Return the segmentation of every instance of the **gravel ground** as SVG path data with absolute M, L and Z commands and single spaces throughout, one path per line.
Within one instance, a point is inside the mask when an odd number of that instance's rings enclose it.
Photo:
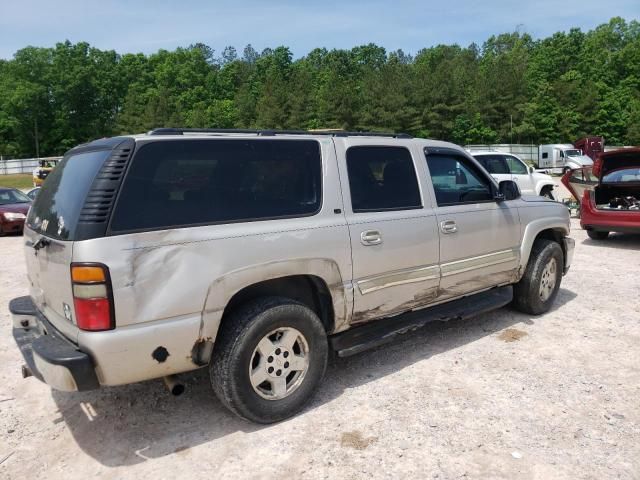
M 34 478 L 67 479 L 94 477 L 111 478 L 441 478 L 594 478 L 640 478 L 640 277 L 640 236 L 614 236 L 606 242 L 590 241 L 574 219 L 572 234 L 577 242 L 573 267 L 564 279 L 554 310 L 538 318 L 504 309 L 466 321 L 433 324 L 394 343 L 348 359 L 334 359 L 329 366 L 325 382 L 309 407 L 295 418 L 272 426 L 255 426 L 230 415 L 210 392 L 205 369 L 185 376 L 187 391 L 182 397 L 172 398 L 158 381 L 77 394 L 56 392 L 34 379 L 20 378 L 21 357 L 12 339 L 7 304 L 11 298 L 28 292 L 20 236 L 0 239 L 0 479 Z

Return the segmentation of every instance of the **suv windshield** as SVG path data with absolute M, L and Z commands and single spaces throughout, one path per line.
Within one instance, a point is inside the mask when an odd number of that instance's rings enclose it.
M 4 205 L 20 203 L 28 203 L 31 201 L 26 195 L 21 192 L 17 190 L 0 190 L 0 205 Z
M 28 227 L 41 234 L 61 240 L 73 240 L 80 215 L 85 199 L 94 179 L 111 150 L 83 152 L 66 156 L 54 170 L 48 175 L 33 204 L 27 220 Z

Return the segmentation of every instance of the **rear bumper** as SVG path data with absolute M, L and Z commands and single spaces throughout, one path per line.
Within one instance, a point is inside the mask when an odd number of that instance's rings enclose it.
M 46 319 L 35 307 L 30 297 L 26 296 L 13 299 L 8 306 L 13 318 L 13 335 L 29 369 L 34 376 L 45 383 L 58 390 L 67 391 L 82 391 L 100 388 L 93 361 L 90 356 L 68 340 L 56 329 Z
M 575 240 L 570 237 L 564 237 L 563 240 L 564 244 L 565 260 L 563 273 L 566 274 L 569 269 L 573 259 L 575 247 Z
M 627 233 L 640 233 L 640 212 L 634 211 L 599 210 L 588 200 L 583 198 L 581 205 L 581 216 L 580 223 L 582 228 L 586 230 Z

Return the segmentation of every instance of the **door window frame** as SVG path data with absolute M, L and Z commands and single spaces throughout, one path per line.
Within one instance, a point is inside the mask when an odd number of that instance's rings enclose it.
M 344 159 L 344 163 L 346 175 L 346 184 L 348 187 L 348 195 L 349 205 L 351 209 L 351 213 L 355 215 L 362 214 L 380 213 L 406 211 L 417 210 L 421 210 L 425 208 L 425 197 L 421 186 L 420 177 L 417 167 L 416 160 L 410 148 L 403 145 L 371 144 L 357 144 L 349 145 L 345 150 Z M 385 208 L 365 209 L 355 209 L 353 203 L 352 191 L 350 179 L 348 156 L 350 150 L 361 148 L 375 148 L 379 149 L 383 148 L 387 149 L 392 148 L 405 150 L 408 154 L 411 160 L 420 202 L 419 206 Z
M 433 202 L 434 208 L 443 208 L 477 204 L 487 204 L 496 203 L 495 196 L 498 190 L 498 186 L 493 178 L 477 160 L 471 156 L 453 148 L 443 147 L 425 147 L 423 150 L 427 179 L 430 185 L 431 190 L 433 193 Z M 489 186 L 490 193 L 493 198 L 485 200 L 474 200 L 470 201 L 440 204 L 438 202 L 436 193 L 427 159 L 429 155 L 451 156 L 462 160 L 465 164 L 471 163 L 473 169 L 480 177 L 485 179 Z

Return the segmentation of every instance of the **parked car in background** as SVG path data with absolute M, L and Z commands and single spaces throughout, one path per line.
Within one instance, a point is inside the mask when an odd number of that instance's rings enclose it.
M 4 188 L 0 187 L 0 234 L 18 233 L 22 233 L 27 213 L 31 204 L 31 199 L 19 190 L 10 188 Z
M 492 151 L 472 151 L 471 153 L 494 178 L 498 181 L 507 180 L 514 180 L 518 185 L 522 194 L 532 194 L 554 199 L 553 192 L 555 184 L 551 176 L 536 171 L 515 155 L 502 152 Z
M 37 187 L 35 188 L 34 188 L 25 194 L 33 201 L 36 197 L 39 192 L 41 187 Z
M 497 182 L 475 159 L 457 145 L 398 134 L 158 129 L 147 134 L 103 139 L 70 150 L 43 186 L 28 216 L 24 244 L 31 294 L 10 301 L 16 341 L 24 356 L 23 376 L 33 375 L 60 391 L 87 390 L 163 377 L 173 394 L 183 390 L 172 375 L 204 367 L 216 395 L 231 411 L 254 422 L 273 423 L 293 415 L 307 403 L 323 379 L 330 349 L 345 357 L 375 346 L 434 321 L 465 318 L 510 304 L 533 316 L 549 311 L 572 260 L 574 246 L 567 207 L 536 195 L 523 197 L 512 179 Z
M 610 232 L 635 233 L 640 233 L 640 147 L 631 149 L 622 149 L 601 153 L 598 157 L 593 167 L 574 170 L 566 173 L 562 178 L 563 183 L 581 203 L 581 225 L 590 238 L 598 240 L 606 239 Z

